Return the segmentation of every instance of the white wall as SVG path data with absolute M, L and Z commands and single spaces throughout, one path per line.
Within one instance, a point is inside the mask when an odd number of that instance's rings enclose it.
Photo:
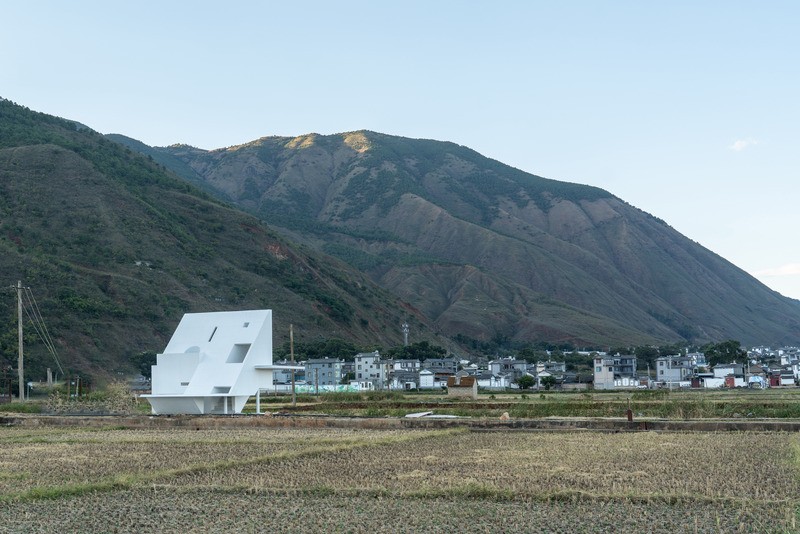
M 254 395 L 259 387 L 268 388 L 272 386 L 272 370 L 256 370 L 255 366 L 272 365 L 272 310 L 250 310 L 246 311 L 199 313 L 184 315 L 163 353 L 157 356 L 157 364 L 153 366 L 152 395 L 147 397 L 155 413 L 192 413 L 195 406 L 205 413 L 212 411 L 226 413 L 240 412 L 250 396 Z M 159 395 L 184 398 L 180 400 L 158 399 Z M 235 400 L 227 400 L 224 408 L 217 408 L 223 397 Z

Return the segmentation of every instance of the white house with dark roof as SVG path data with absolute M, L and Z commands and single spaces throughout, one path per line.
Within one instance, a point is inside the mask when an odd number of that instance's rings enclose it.
M 191 313 L 184 315 L 163 353 L 157 355 L 157 363 L 152 368 L 152 394 L 142 396 L 149 401 L 153 414 L 228 414 L 241 413 L 248 399 L 260 390 L 273 388 L 273 371 L 277 369 L 289 369 L 293 367 L 272 365 L 272 310 L 250 310 L 246 311 Z M 303 370 L 298 365 L 295 370 Z

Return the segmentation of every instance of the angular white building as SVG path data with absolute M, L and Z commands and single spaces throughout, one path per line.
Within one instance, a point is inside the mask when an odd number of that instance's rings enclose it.
M 192 313 L 184 315 L 163 353 L 157 355 L 157 363 L 152 368 L 152 394 L 143 396 L 149 400 L 153 414 L 240 414 L 250 396 L 256 395 L 260 389 L 273 388 L 273 370 L 288 366 L 272 366 L 272 310 L 251 310 L 228 312 Z

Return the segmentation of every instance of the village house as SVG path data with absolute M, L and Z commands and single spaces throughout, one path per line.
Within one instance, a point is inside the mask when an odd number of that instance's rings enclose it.
M 722 363 L 715 365 L 712 369 L 714 377 L 715 378 L 724 380 L 724 387 L 732 388 L 735 387 L 746 387 L 747 383 L 745 379 L 744 368 L 745 370 L 744 364 L 734 362 L 730 363 Z
M 393 390 L 408 390 L 419 389 L 420 372 L 413 370 L 408 371 L 402 370 L 393 370 L 390 374 L 389 384 L 388 387 Z
M 449 397 L 455 397 L 477 399 L 478 397 L 478 384 L 477 380 L 474 376 L 470 376 L 466 373 L 461 372 L 449 377 L 447 381 L 447 392 Z
M 306 360 L 304 365 L 305 369 L 305 376 L 307 384 L 315 387 L 320 386 L 337 385 L 342 383 L 343 373 L 342 375 L 343 360 L 325 357 L 326 358 L 319 358 Z
M 511 374 L 514 380 L 515 380 L 527 373 L 529 369 L 529 364 L 524 360 L 520 360 L 512 358 L 502 358 L 489 361 L 488 368 L 493 375 L 506 374 Z
M 354 367 L 355 377 L 357 381 L 367 381 L 372 383 L 376 389 L 383 389 L 388 387 L 389 379 L 390 362 L 386 360 L 382 360 L 378 351 L 367 353 L 360 353 L 355 356 Z
M 687 386 L 690 384 L 692 375 L 697 371 L 696 360 L 689 356 L 672 355 L 670 356 L 662 356 L 656 359 L 656 381 L 668 385 L 679 385 L 683 383 Z
M 699 368 L 703 368 L 708 366 L 706 361 L 705 354 L 701 352 L 696 352 L 688 353 L 684 355 L 684 356 L 692 361 L 693 366 Z
M 436 373 L 440 373 L 446 375 L 453 375 L 458 372 L 459 360 L 453 356 L 449 358 L 428 358 L 422 363 L 422 367 Z
M 793 372 L 787 368 L 782 368 L 778 369 L 770 370 L 769 377 L 769 387 L 784 387 L 795 386 L 795 381 Z
M 561 362 L 548 360 L 546 361 L 537 361 L 535 368 L 536 374 L 547 372 L 554 376 L 560 376 L 566 374 L 566 362 Z
M 446 387 L 448 377 L 455 375 L 458 371 L 459 361 L 455 356 L 450 358 L 428 358 L 422 363 L 422 367 L 433 373 L 434 377 L 434 387 Z
M 511 387 L 512 381 L 512 375 L 508 374 L 502 374 L 494 375 L 488 371 L 484 371 L 474 375 L 478 383 L 478 387 L 482 389 L 493 390 L 503 390 Z
M 432 389 L 440 387 L 435 380 L 435 373 L 427 369 L 422 369 L 419 373 L 419 389 Z
M 637 373 L 637 357 L 628 355 L 624 356 L 617 354 L 612 357 L 598 357 L 594 358 L 594 369 L 593 378 L 594 388 L 602 390 L 634 388 L 639 387 L 639 381 Z
M 273 373 L 273 384 L 291 384 L 291 370 L 278 368 Z M 285 359 L 275 362 L 277 366 L 285 366 L 298 365 L 292 363 L 290 360 Z M 295 373 L 295 382 L 305 378 L 305 370 L 297 370 Z
M 394 371 L 413 371 L 418 372 L 422 369 L 420 360 L 416 359 L 397 359 L 391 361 L 391 366 Z

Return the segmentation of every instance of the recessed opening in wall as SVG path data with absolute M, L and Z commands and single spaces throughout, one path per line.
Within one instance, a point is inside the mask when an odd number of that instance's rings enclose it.
M 225 363 L 242 363 L 244 360 L 249 349 L 252 344 L 234 344 L 234 345 Z
M 218 328 L 219 327 L 214 327 L 214 328 L 210 336 L 208 341 L 210 342 L 213 338 Z
M 181 386 L 184 387 L 188 386 L 189 384 L 189 382 L 181 382 Z
M 230 392 L 230 386 L 224 387 L 226 386 L 214 386 L 212 389 L 212 394 L 226 394 Z
M 250 322 L 249 324 L 249 322 L 244 322 L 243 327 L 245 328 L 249 327 Z

